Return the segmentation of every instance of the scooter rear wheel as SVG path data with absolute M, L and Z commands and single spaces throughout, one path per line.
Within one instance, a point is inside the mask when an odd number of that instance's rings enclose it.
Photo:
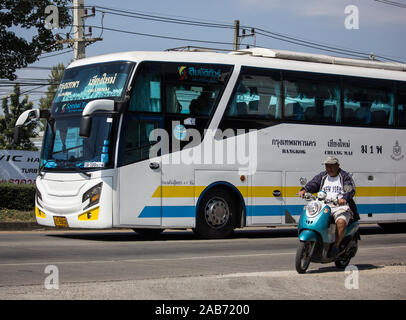
M 347 267 L 349 265 L 350 261 L 355 255 L 358 249 L 357 240 L 354 240 L 354 244 L 352 248 L 347 252 L 334 261 L 337 268 L 343 269 Z
M 300 242 L 297 250 L 296 255 L 295 263 L 297 272 L 301 274 L 306 272 L 307 269 L 310 263 L 316 242 L 307 241 L 305 242 Z

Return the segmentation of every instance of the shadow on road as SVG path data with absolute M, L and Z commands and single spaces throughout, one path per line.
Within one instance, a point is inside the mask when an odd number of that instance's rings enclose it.
M 336 267 L 332 266 L 331 267 L 331 263 L 330 266 L 322 267 L 318 269 L 309 270 L 305 273 L 312 274 L 317 274 L 334 272 L 341 271 L 345 272 L 345 269 L 340 269 Z M 385 267 L 381 265 L 365 264 L 353 264 L 351 265 L 355 265 L 359 271 L 367 270 L 380 269 Z
M 102 241 L 123 242 L 138 241 L 157 241 L 180 240 L 201 240 L 190 230 L 168 230 L 154 238 L 148 238 L 140 235 L 132 231 L 124 232 L 120 230 L 116 232 L 110 230 L 105 232 L 98 230 L 96 233 L 95 231 L 73 232 L 68 231 L 66 232 L 61 230 L 56 233 L 49 233 L 45 236 L 60 238 L 81 239 L 79 240 Z M 297 230 L 295 227 L 289 228 L 284 227 L 282 228 L 256 229 L 237 229 L 229 239 L 239 239 L 284 238 L 292 238 L 297 237 Z M 390 230 L 384 229 L 378 226 L 372 226 L 361 226 L 360 231 L 361 235 L 389 234 L 398 233 L 405 233 L 405 230 Z

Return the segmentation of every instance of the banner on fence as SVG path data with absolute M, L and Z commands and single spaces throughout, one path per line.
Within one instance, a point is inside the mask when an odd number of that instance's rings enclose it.
M 7 150 L 0 150 L 0 183 L 4 183 L 7 182 L 17 184 L 34 184 L 38 173 L 40 152 L 36 151 Z

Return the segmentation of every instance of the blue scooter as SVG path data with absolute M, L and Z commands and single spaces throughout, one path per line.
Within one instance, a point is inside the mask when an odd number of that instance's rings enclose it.
M 304 199 L 309 202 L 303 209 L 298 226 L 298 232 L 300 243 L 296 255 L 296 269 L 298 273 L 305 273 L 310 263 L 310 262 L 323 263 L 329 263 L 334 262 L 337 268 L 345 268 L 356 254 L 358 247 L 358 240 L 360 240 L 358 221 L 350 222 L 346 229 L 343 239 L 340 244 L 339 253 L 336 257 L 329 257 L 328 254 L 335 241 L 336 226 L 332 217 L 330 204 L 337 204 L 337 200 L 326 199 L 327 194 L 321 190 L 316 197 L 308 193 L 304 194 Z

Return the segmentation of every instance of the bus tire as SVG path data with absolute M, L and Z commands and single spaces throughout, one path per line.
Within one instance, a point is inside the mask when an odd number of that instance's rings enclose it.
M 158 229 L 140 228 L 133 228 L 132 230 L 139 234 L 142 237 L 140 238 L 149 239 L 154 239 L 158 237 L 164 230 L 165 229 Z
M 215 188 L 207 191 L 201 198 L 197 213 L 195 233 L 201 238 L 208 239 L 216 239 L 227 238 L 233 233 L 236 222 L 236 206 L 234 198 L 229 192 L 221 188 Z

